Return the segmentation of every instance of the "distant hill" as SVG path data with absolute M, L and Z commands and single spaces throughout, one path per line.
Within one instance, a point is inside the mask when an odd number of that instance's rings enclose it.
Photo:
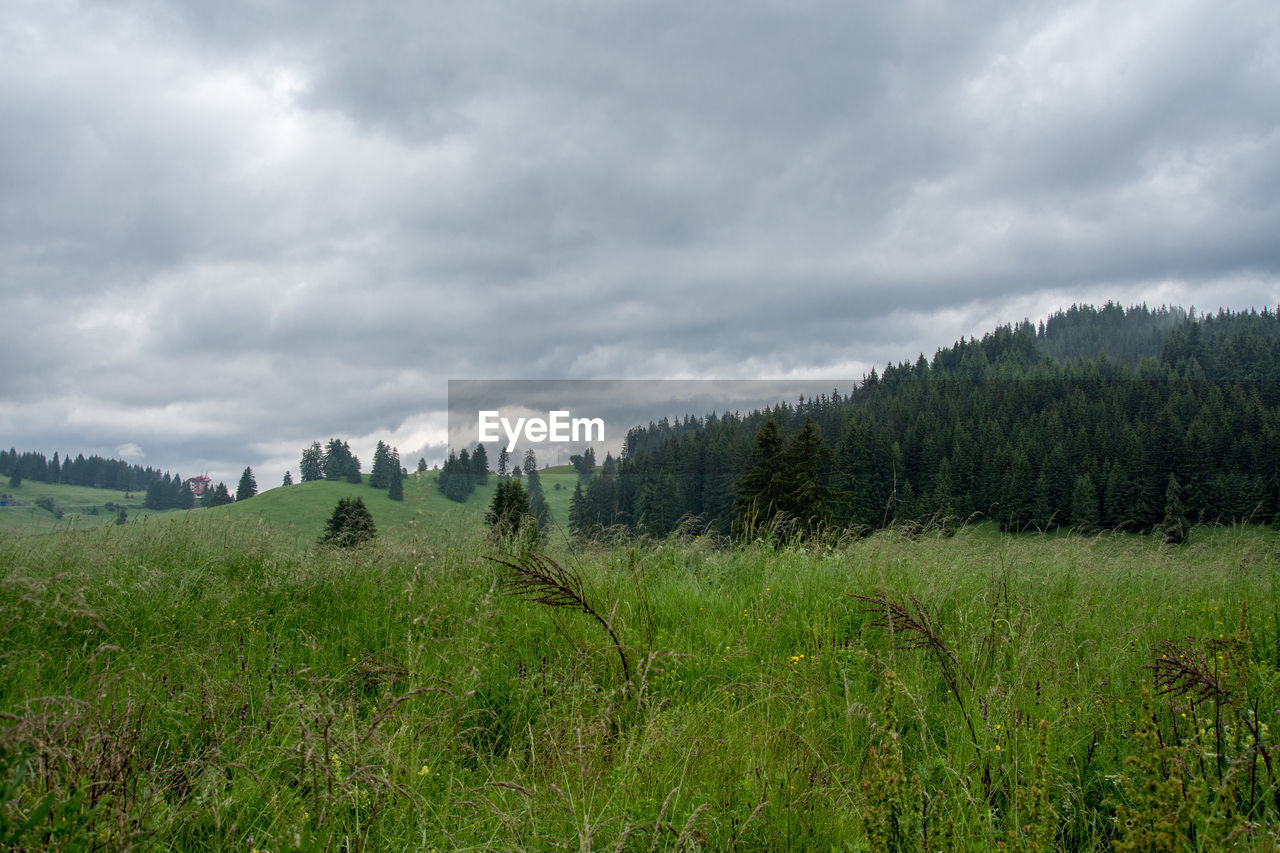
M 873 370 L 853 392 L 785 403 L 745 415 L 693 416 L 631 430 L 615 472 L 592 480 L 572 521 L 580 531 L 617 525 L 660 536 L 683 525 L 726 533 L 752 516 L 768 521 L 781 513 L 807 515 L 802 523 L 870 530 L 888 523 L 919 523 L 941 518 L 995 518 L 1008 530 L 1057 528 L 1172 530 L 1187 522 L 1280 521 L 1280 313 L 1269 310 L 1196 315 L 1178 308 L 1120 308 L 1112 304 L 1099 309 L 1078 305 L 1039 324 L 1019 323 L 940 349 L 933 356 Z M 763 428 L 770 419 L 779 429 L 772 435 Z
M 487 485 L 478 487 L 463 504 L 443 497 L 436 486 L 439 471 L 419 473 L 411 473 L 404 481 L 404 501 L 392 501 L 385 490 L 338 481 L 320 480 L 269 489 L 248 500 L 206 510 L 191 510 L 210 517 L 257 518 L 277 528 L 293 530 L 302 540 L 315 541 L 320 537 L 328 518 L 340 498 L 351 496 L 360 497 L 369 509 L 380 534 L 400 538 L 412 536 L 416 530 L 445 529 L 457 524 L 470 528 L 480 525 L 489 507 L 497 481 L 496 475 L 491 475 Z M 570 466 L 562 466 L 540 470 L 545 493 L 555 521 L 562 527 L 567 527 L 569 498 L 578 477 Z
M 0 533 L 24 535 L 71 529 L 83 529 L 116 523 L 120 509 L 124 510 L 127 523 L 133 523 L 149 517 L 167 515 L 172 512 L 157 512 L 143 507 L 144 493 L 24 480 L 17 488 L 0 479 Z
M 0 533 L 23 535 L 87 528 L 115 523 L 120 507 L 125 510 L 127 523 L 178 521 L 191 516 L 210 518 L 222 517 L 257 519 L 280 530 L 293 531 L 300 540 L 316 541 L 339 498 L 358 495 L 367 504 L 381 534 L 397 538 L 411 537 L 416 530 L 447 528 L 452 525 L 479 526 L 490 504 L 497 478 L 492 475 L 487 486 L 479 487 L 464 504 L 445 498 L 436 487 L 437 470 L 420 474 L 410 474 L 404 481 L 404 501 L 390 501 L 385 490 L 339 481 L 322 480 L 269 489 L 247 500 L 209 509 L 153 511 L 144 508 L 142 493 L 26 481 L 16 489 L 0 483 Z M 569 501 L 578 477 L 570 466 L 559 466 L 540 470 L 544 490 L 554 521 L 562 528 L 567 528 Z

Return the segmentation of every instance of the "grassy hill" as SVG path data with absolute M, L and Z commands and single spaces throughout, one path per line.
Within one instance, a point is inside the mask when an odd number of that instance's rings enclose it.
M 420 525 L 473 527 L 481 525 L 493 495 L 497 477 L 491 477 L 487 485 L 476 489 L 466 503 L 460 504 L 445 498 L 436 487 L 439 471 L 411 474 L 404 482 L 404 502 L 390 501 L 385 490 L 342 482 L 322 481 L 272 488 L 248 500 L 210 509 L 154 511 L 143 508 L 144 494 L 27 481 L 17 488 L 0 487 L 0 532 L 25 535 L 95 527 L 115 522 L 118 507 L 124 507 L 130 524 L 155 518 L 176 520 L 197 517 L 212 519 L 255 519 L 283 533 L 307 541 L 316 541 L 339 498 L 358 495 L 368 506 L 381 535 L 396 539 L 407 538 Z M 569 506 L 577 476 L 569 465 L 540 470 L 545 495 L 556 526 L 567 529 Z M 36 503 L 41 500 L 52 500 L 53 512 Z
M 127 492 L 78 486 L 51 484 L 27 480 L 16 488 L 6 483 L 0 488 L 0 532 L 21 535 L 52 532 L 71 529 L 86 529 L 116 522 L 118 508 L 124 508 L 130 523 L 147 517 L 180 514 L 181 511 L 156 512 L 144 508 L 145 491 Z M 47 500 L 52 502 L 52 510 L 48 508 Z

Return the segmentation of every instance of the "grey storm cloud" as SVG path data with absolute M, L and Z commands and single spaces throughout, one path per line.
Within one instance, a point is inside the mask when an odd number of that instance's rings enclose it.
M 1280 8 L 1271 2 L 878 4 L 489 2 L 459 4 L 17 0 L 0 24 L 0 285 L 6 326 L 0 336 L 0 442 L 27 450 L 113 453 L 121 446 L 149 464 L 230 479 L 250 463 L 267 485 L 313 440 L 345 436 L 365 459 L 381 437 L 412 458 L 444 448 L 447 378 L 764 378 L 849 376 L 1079 301 L 1172 302 L 1204 309 L 1276 306 L 1280 288 Z

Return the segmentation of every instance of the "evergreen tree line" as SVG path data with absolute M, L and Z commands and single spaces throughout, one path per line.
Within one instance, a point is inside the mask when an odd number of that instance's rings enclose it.
M 8 451 L 0 451 L 0 476 L 12 477 L 16 472 L 20 479 L 52 484 L 62 484 L 123 491 L 144 491 L 152 482 L 162 478 L 166 473 L 150 467 L 143 467 L 120 460 L 79 454 L 74 458 L 61 456 L 56 451 L 51 459 L 41 453 L 28 451 L 20 453 L 11 447 Z
M 348 441 L 332 438 L 324 445 L 317 441 L 303 449 L 299 469 L 300 481 L 304 483 L 321 480 L 342 481 L 357 485 L 363 482 L 360 459 L 351 451 Z M 405 475 L 397 449 L 379 440 L 376 446 L 368 483 L 372 488 L 385 489 L 392 500 L 403 500 L 403 479 Z M 292 485 L 292 475 L 287 471 L 283 485 Z
M 20 485 L 23 480 L 53 484 L 71 485 L 129 492 L 145 492 L 144 506 L 152 510 L 181 509 L 212 506 L 233 501 L 224 483 L 212 488 L 200 499 L 196 499 L 187 481 L 179 475 L 114 459 L 79 454 L 74 458 L 63 458 L 56 451 L 50 459 L 38 452 L 19 452 L 14 448 L 0 452 L 0 476 L 8 476 L 12 485 Z
M 308 482 L 322 479 L 360 484 L 362 480 L 360 460 L 351 452 L 348 442 L 332 437 L 324 447 L 317 440 L 303 450 L 300 465 L 300 482 Z
M 688 519 L 712 531 L 749 530 L 783 513 L 802 526 L 830 525 L 870 530 L 894 522 L 995 517 L 1009 530 L 1063 526 L 1149 530 L 1198 522 L 1273 521 L 1280 509 L 1280 314 L 1268 310 L 1200 316 L 1175 309 L 1120 309 L 1109 305 L 1102 310 L 1073 308 L 1038 326 L 1019 324 L 938 351 L 930 362 L 923 358 L 873 371 L 854 389 L 758 411 L 665 421 L 630 431 L 620 460 L 609 457 L 591 481 L 574 492 L 570 523 L 579 533 L 613 525 L 664 536 Z M 1153 355 L 1131 348 L 1155 329 L 1164 330 Z M 1091 349 L 1093 357 L 1071 356 Z

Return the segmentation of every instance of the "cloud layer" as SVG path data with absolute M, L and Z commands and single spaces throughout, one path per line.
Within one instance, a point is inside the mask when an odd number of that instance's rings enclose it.
M 230 479 L 249 463 L 271 484 L 311 440 L 345 436 L 365 459 L 381 437 L 412 458 L 443 446 L 446 378 L 740 378 L 851 375 L 1077 301 L 1174 302 L 1207 310 L 1280 304 L 1280 8 L 1268 2 L 902 4 L 858 10 L 848 4 L 495 2 L 403 4 L 18 1 L 0 25 L 0 275 L 6 327 L 0 337 L 0 440 L 23 449 L 111 452 L 123 445 L 149 464 Z

